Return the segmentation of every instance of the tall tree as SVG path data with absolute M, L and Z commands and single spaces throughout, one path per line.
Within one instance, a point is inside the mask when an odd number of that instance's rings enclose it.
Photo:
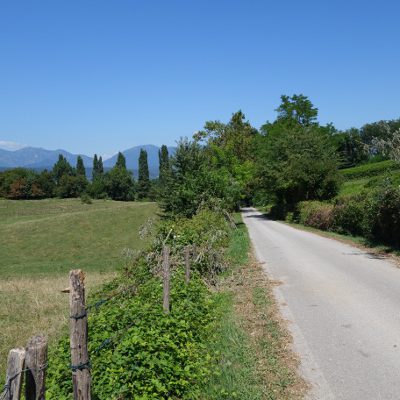
M 72 167 L 67 160 L 62 154 L 59 154 L 59 156 L 58 160 L 53 167 L 52 173 L 57 184 L 60 182 L 61 178 L 65 175 L 71 176 L 74 175 L 74 171 Z
M 104 174 L 104 170 L 102 156 L 100 156 L 98 160 L 98 173 L 101 177 Z
M 81 176 L 86 178 L 86 174 L 84 165 L 82 157 L 79 155 L 77 158 L 76 170 L 76 174 L 77 176 Z
M 170 167 L 169 153 L 166 145 L 162 145 L 160 150 L 158 151 L 159 161 L 159 180 L 162 184 L 166 181 Z
M 138 195 L 138 198 L 141 199 L 148 197 L 148 196 L 150 189 L 150 182 L 149 175 L 148 160 L 147 151 L 143 149 L 140 150 L 139 163 L 138 189 L 137 191 Z
M 120 152 L 118 154 L 117 161 L 115 166 L 118 168 L 126 170 L 126 160 L 124 155 Z
M 93 163 L 92 175 L 92 179 L 93 181 L 97 178 L 98 174 L 98 169 L 99 163 L 97 155 L 98 154 L 94 154 Z

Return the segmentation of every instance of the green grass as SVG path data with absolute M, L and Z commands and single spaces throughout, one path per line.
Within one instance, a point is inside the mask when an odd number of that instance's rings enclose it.
M 53 274 L 67 273 L 71 268 L 79 268 L 89 271 L 105 272 L 115 270 L 116 266 L 120 263 L 123 249 L 127 248 L 136 249 L 142 248 L 146 243 L 139 239 L 138 227 L 157 212 L 157 206 L 153 203 L 141 203 L 119 202 L 98 200 L 89 205 L 82 204 L 79 199 L 70 199 L 64 200 L 53 199 L 36 201 L 20 201 L 0 200 L 0 235 L 2 242 L 0 249 L 0 277 L 31 276 L 35 277 Z
M 212 400 L 229 399 L 264 400 L 264 399 L 275 400 L 301 398 L 304 389 L 296 373 L 296 366 L 290 365 L 289 360 L 295 359 L 288 348 L 288 337 L 279 321 L 277 308 L 267 279 L 263 274 L 260 265 L 256 264 L 249 259 L 250 241 L 245 225 L 241 221 L 240 214 L 236 214 L 236 221 L 239 227 L 232 235 L 227 253 L 231 267 L 230 272 L 225 276 L 220 289 L 214 296 L 214 301 L 216 316 L 216 331 L 209 345 L 211 351 L 219 357 L 218 371 L 203 389 L 204 399 Z
M 342 176 L 346 179 L 353 179 L 364 178 L 382 175 L 389 171 L 389 172 L 394 171 L 400 171 L 400 165 L 390 160 L 386 160 L 388 161 L 384 161 L 373 163 L 365 164 L 354 167 L 341 170 Z
M 395 185 L 400 185 L 400 165 L 395 163 L 392 161 L 384 161 L 380 162 L 362 165 L 347 169 L 341 170 L 341 173 L 344 178 L 344 181 L 339 192 L 338 197 L 344 197 L 358 194 L 364 191 L 369 191 L 373 190 L 381 184 L 388 178 Z
M 138 233 L 139 227 L 151 217 L 155 217 L 158 209 L 155 203 L 129 203 L 109 201 L 95 201 L 90 205 L 82 204 L 79 199 L 23 201 L 0 200 L 0 234 L 1 238 L 0 257 L 0 380 L 5 372 L 7 354 L 11 348 L 24 346 L 31 335 L 45 333 L 53 342 L 68 324 L 68 295 L 60 292 L 68 286 L 68 271 L 78 267 L 86 272 L 85 285 L 88 293 L 115 276 L 115 271 L 124 265 L 123 250 L 127 248 L 138 251 L 146 246 L 146 241 L 141 240 Z

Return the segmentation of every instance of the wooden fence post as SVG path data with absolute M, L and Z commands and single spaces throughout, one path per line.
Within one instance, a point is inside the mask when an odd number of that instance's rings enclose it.
M 163 259 L 163 307 L 164 313 L 169 313 L 170 311 L 170 265 L 169 256 L 170 250 L 168 246 L 164 246 L 162 255 Z
M 74 400 L 91 400 L 91 383 L 90 366 L 87 343 L 88 343 L 88 336 L 87 313 L 85 305 L 84 273 L 80 270 L 72 270 L 69 275 L 70 283 L 70 340 L 71 362 L 73 389 L 73 394 Z
M 11 349 L 8 356 L 6 378 L 6 385 L 7 395 L 4 399 L 11 400 L 20 400 L 21 393 L 23 380 L 23 371 L 25 363 L 25 349 Z
M 185 248 L 185 283 L 188 284 L 190 280 L 190 248 L 191 247 L 187 246 Z
M 25 394 L 26 400 L 45 400 L 45 379 L 47 364 L 47 338 L 41 335 L 31 337 L 27 344 L 25 356 L 25 367 L 26 371 L 25 378 Z

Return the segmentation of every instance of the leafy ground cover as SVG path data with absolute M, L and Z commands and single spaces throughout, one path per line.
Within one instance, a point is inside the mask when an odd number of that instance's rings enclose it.
M 123 249 L 139 250 L 148 244 L 148 240 L 141 240 L 138 232 L 141 225 L 150 217 L 154 217 L 158 209 L 154 203 L 124 203 L 112 201 L 93 201 L 93 204 L 87 205 L 76 199 L 52 199 L 48 200 L 28 201 L 0 200 L 0 331 L 0 376 L 3 376 L 8 352 L 11 348 L 24 345 L 32 334 L 45 333 L 53 340 L 59 336 L 68 321 L 68 295 L 62 294 L 61 290 L 68 286 L 68 271 L 73 268 L 80 268 L 87 272 L 86 280 L 89 293 L 114 277 L 116 272 L 124 264 Z
M 180 217 L 160 223 L 153 243 L 149 249 L 127 259 L 125 268 L 117 277 L 90 298 L 91 303 L 103 298 L 110 299 L 89 315 L 89 350 L 93 375 L 92 399 L 108 399 L 275 399 L 293 398 L 301 393 L 295 359 L 289 349 L 288 336 L 278 316 L 271 292 L 271 287 L 262 275 L 260 267 L 254 263 L 249 267 L 249 239 L 243 223 L 235 230 L 222 211 L 201 210 L 190 219 Z M 71 399 L 71 373 L 69 369 L 69 343 L 66 335 L 50 350 L 47 399 Z M 166 244 L 170 247 L 172 273 L 171 292 L 171 313 L 165 314 L 162 308 L 162 280 L 160 266 L 162 246 Z M 184 284 L 183 247 L 196 244 L 190 283 Z M 242 303 L 251 303 L 243 309 Z

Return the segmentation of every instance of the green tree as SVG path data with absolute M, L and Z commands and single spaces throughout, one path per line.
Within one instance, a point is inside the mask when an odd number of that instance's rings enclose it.
M 98 160 L 98 175 L 102 176 L 104 174 L 104 170 L 102 156 L 100 156 Z
M 292 208 L 298 201 L 317 199 L 330 199 L 337 193 L 340 180 L 338 172 L 339 159 L 330 137 L 317 126 L 301 127 L 303 126 L 292 127 L 284 126 L 279 131 L 275 131 L 259 139 L 258 164 L 258 184 L 270 195 L 270 200 L 274 200 L 281 206 Z
M 168 190 L 163 191 L 161 197 L 161 204 L 165 212 L 175 215 L 179 215 L 187 217 L 192 217 L 202 207 L 211 207 L 217 204 L 221 207 L 228 209 L 232 209 L 237 205 L 237 201 L 240 189 L 227 170 L 210 168 L 209 159 L 206 149 L 196 142 L 184 139 L 179 142 L 175 155 L 171 159 L 171 165 L 172 169 L 168 184 Z
M 64 175 L 73 176 L 74 174 L 74 170 L 65 157 L 61 154 L 60 153 L 58 160 L 53 167 L 53 168 L 52 172 L 56 183 L 58 185 L 61 179 Z
M 242 110 L 232 114 L 230 121 L 226 124 L 219 121 L 208 121 L 205 125 L 204 130 L 196 133 L 193 138 L 200 142 L 205 142 L 210 165 L 215 169 L 224 169 L 226 173 L 230 174 L 232 179 L 236 181 L 240 188 L 240 197 L 242 201 L 249 202 L 252 195 L 254 183 L 255 162 L 255 142 L 258 132 L 246 119 Z
M 117 159 L 116 164 L 115 166 L 119 168 L 127 170 L 126 169 L 126 160 L 124 155 L 122 154 L 124 153 L 119 152 L 118 155 Z
M 77 176 L 81 176 L 86 178 L 86 173 L 82 157 L 80 155 L 77 157 L 76 174 Z
M 132 176 L 130 172 L 125 168 L 116 165 L 105 175 L 104 180 L 105 189 L 108 196 L 114 200 L 119 200 L 123 201 L 134 200 L 134 181 Z
M 159 151 L 158 150 L 159 164 L 159 182 L 164 183 L 167 179 L 169 175 L 170 169 L 170 164 L 168 147 L 166 145 L 162 145 Z
M 97 154 L 94 154 L 93 162 L 92 175 L 92 179 L 93 181 L 97 178 L 98 174 L 99 167 L 99 163 L 98 159 Z
M 300 125 L 304 126 L 308 126 L 316 123 L 317 118 L 318 114 L 318 110 L 307 97 L 301 94 L 299 95 L 294 94 L 293 96 L 281 95 L 281 104 L 276 110 L 278 113 L 277 121 L 280 122 L 290 123 L 290 124 L 294 122 Z
M 150 189 L 150 184 L 149 173 L 148 162 L 147 151 L 143 149 L 140 150 L 139 162 L 138 179 L 138 184 L 137 193 L 139 199 L 143 199 L 148 197 Z

